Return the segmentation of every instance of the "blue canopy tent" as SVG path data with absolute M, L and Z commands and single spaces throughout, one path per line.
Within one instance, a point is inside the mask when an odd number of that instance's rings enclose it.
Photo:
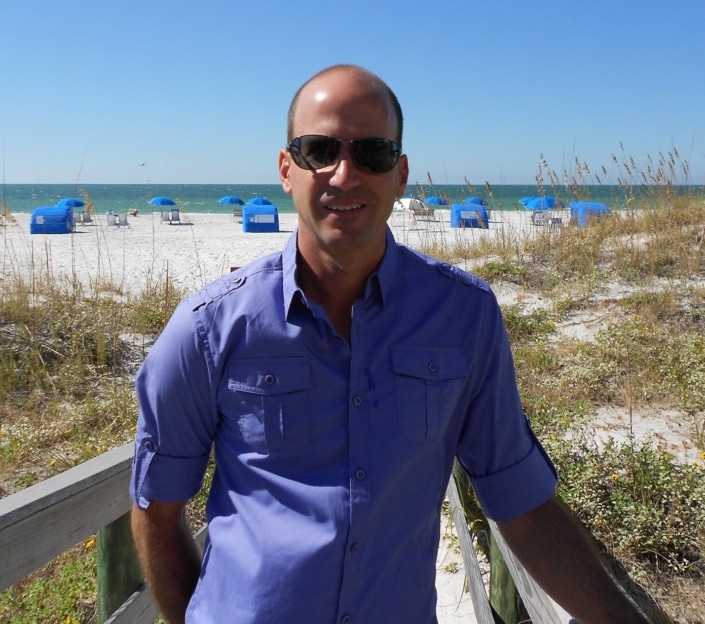
M 73 214 L 73 208 L 70 206 L 56 206 L 37 207 L 32 211 L 30 222 L 30 234 L 68 234 L 73 232 L 74 221 Z
M 451 222 L 450 224 L 452 228 L 480 228 L 487 229 L 489 226 L 489 216 L 485 206 L 478 204 L 453 204 L 451 207 Z
M 279 232 L 279 223 L 277 207 L 270 202 L 266 204 L 256 204 L 252 202 L 248 202 L 243 205 L 242 216 L 242 220 L 243 232 L 253 232 L 257 233 L 268 232 Z
M 570 218 L 571 222 L 577 222 L 578 226 L 583 227 L 587 225 L 590 218 L 600 218 L 611 214 L 611 210 L 606 204 L 599 202 L 576 201 L 569 204 L 570 210 Z

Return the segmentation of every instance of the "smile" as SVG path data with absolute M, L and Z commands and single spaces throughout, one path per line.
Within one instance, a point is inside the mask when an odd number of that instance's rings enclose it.
M 351 206 L 327 206 L 327 209 L 337 211 L 347 211 L 356 210 L 362 207 L 362 205 L 355 205 Z

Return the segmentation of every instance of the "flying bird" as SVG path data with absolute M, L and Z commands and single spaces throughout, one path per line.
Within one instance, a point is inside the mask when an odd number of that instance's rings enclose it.
M 145 163 L 138 164 L 139 167 L 144 166 L 148 163 L 147 162 L 143 162 Z

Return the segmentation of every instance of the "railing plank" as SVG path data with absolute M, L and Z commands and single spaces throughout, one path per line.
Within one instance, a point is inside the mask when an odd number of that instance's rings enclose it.
M 463 561 L 466 577 L 468 581 L 473 607 L 478 624 L 494 624 L 494 619 L 483 580 L 481 571 L 468 526 L 464 510 L 461 503 L 455 479 L 451 476 L 447 492 L 450 503 L 451 515 L 456 531 Z
M 492 520 L 488 520 L 490 528 L 523 601 L 526 608 L 533 622 L 539 622 L 543 624 L 568 624 L 572 621 L 570 615 L 549 597 L 539 586 L 518 561 L 502 537 L 496 524 Z
M 105 624 L 152 624 L 157 618 L 158 612 L 145 585 L 142 585 L 139 590 L 132 594 L 104 623 Z
M 0 550 L 4 560 L 13 564 L 0 566 L 0 592 L 12 585 L 76 544 L 94 534 L 100 529 L 129 511 L 130 503 L 127 488 L 131 467 L 133 444 L 126 444 L 26 489 L 0 500 Z

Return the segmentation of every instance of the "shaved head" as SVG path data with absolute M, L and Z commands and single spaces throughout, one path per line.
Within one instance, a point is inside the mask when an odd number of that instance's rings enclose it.
M 290 105 L 287 120 L 287 141 L 291 141 L 294 137 L 294 119 L 301 94 L 309 85 L 330 74 L 337 73 L 349 74 L 350 79 L 366 83 L 372 89 L 378 91 L 382 97 L 387 98 L 396 119 L 397 131 L 394 139 L 401 150 L 403 127 L 403 116 L 400 104 L 395 94 L 385 82 L 375 74 L 359 66 L 347 64 L 339 64 L 327 68 L 319 72 L 306 81 L 297 91 Z

